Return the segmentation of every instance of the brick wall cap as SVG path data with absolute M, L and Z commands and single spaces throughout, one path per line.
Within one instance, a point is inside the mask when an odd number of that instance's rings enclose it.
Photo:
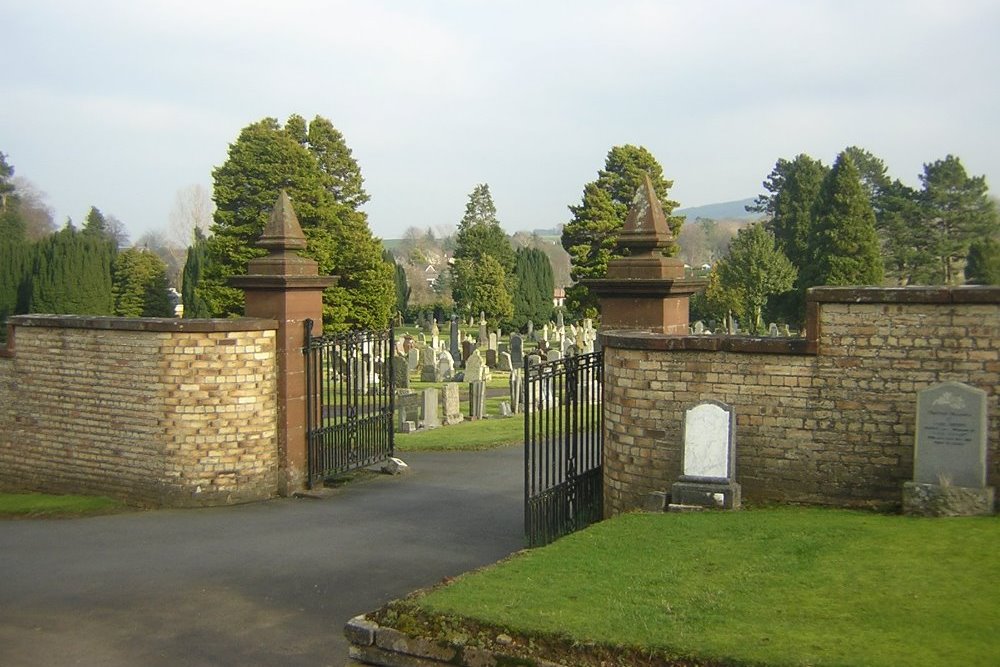
M 701 335 L 681 336 L 653 333 L 645 331 L 611 330 L 598 333 L 602 346 L 611 348 L 624 349 L 662 351 L 720 351 L 767 354 L 790 354 L 799 355 L 816 354 L 815 345 L 806 338 L 731 336 L 725 335 Z
M 7 321 L 17 327 L 33 327 L 163 332 L 229 332 L 277 330 L 278 324 L 275 320 L 256 318 L 224 318 L 202 319 L 162 318 L 132 318 L 97 316 L 32 314 L 11 316 Z
M 907 303 L 973 303 L 996 304 L 1000 303 L 1000 286 L 967 285 L 955 287 L 935 286 L 901 287 L 815 287 L 807 290 L 807 301 L 826 303 L 884 303 L 888 304 Z

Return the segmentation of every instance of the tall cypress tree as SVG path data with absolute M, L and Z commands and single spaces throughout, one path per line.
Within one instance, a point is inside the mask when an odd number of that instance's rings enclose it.
M 109 315 L 113 314 L 112 277 L 112 268 L 115 252 L 112 241 L 108 238 L 76 231 L 69 222 L 62 230 L 38 242 L 32 271 L 31 286 L 30 313 Z
M 207 239 L 201 230 L 195 226 L 193 243 L 188 249 L 182 275 L 181 292 L 181 301 L 183 305 L 183 318 L 211 318 L 211 312 L 207 304 L 200 294 L 198 287 L 202 278 L 207 252 Z
M 515 266 L 514 273 L 516 286 L 513 295 L 513 323 L 516 329 L 522 330 L 530 320 L 539 327 L 551 319 L 553 310 L 553 296 L 554 278 L 551 263 L 547 255 L 539 248 L 519 248 L 515 254 Z
M 860 175 L 851 158 L 846 152 L 841 152 L 825 178 L 818 198 L 814 215 L 815 222 L 809 236 L 808 253 L 810 262 L 806 269 L 807 275 L 802 287 L 822 285 L 880 285 L 883 278 L 883 267 L 875 225 L 875 217 L 870 201 L 861 183 Z

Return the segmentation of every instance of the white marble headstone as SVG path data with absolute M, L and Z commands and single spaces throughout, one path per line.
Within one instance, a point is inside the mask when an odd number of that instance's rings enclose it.
M 732 411 L 730 407 L 718 402 L 704 402 L 687 410 L 684 428 L 684 448 L 683 471 L 684 476 L 721 479 L 732 479 L 732 457 L 733 453 L 732 430 Z

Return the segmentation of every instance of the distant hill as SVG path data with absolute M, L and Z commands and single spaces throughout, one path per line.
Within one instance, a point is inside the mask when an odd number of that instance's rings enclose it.
M 753 197 L 734 201 L 710 204 L 702 206 L 675 209 L 674 214 L 683 215 L 690 221 L 700 218 L 715 220 L 755 220 L 761 218 L 761 214 L 748 212 L 745 207 L 753 203 Z

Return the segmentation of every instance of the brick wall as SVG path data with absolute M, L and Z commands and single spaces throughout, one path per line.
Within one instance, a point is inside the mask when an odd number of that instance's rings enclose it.
M 149 506 L 222 504 L 271 497 L 277 489 L 275 323 L 267 320 L 164 320 L 59 316 L 14 316 L 15 344 L 0 361 L 0 488 L 57 492 L 99 493 Z
M 911 288 L 889 289 L 821 288 L 811 291 L 809 334 L 806 339 L 764 339 L 693 336 L 677 337 L 629 332 L 603 333 L 606 381 L 605 506 L 611 514 L 642 506 L 646 493 L 667 490 L 680 473 L 684 411 L 701 400 L 718 399 L 734 407 L 736 418 L 736 474 L 746 498 L 758 501 L 776 500 L 852 506 L 894 506 L 900 503 L 903 482 L 912 479 L 916 391 L 950 379 L 979 387 L 988 393 L 989 426 L 988 441 L 989 485 L 1000 483 L 1000 413 L 996 388 L 1000 382 L 1000 288 Z

